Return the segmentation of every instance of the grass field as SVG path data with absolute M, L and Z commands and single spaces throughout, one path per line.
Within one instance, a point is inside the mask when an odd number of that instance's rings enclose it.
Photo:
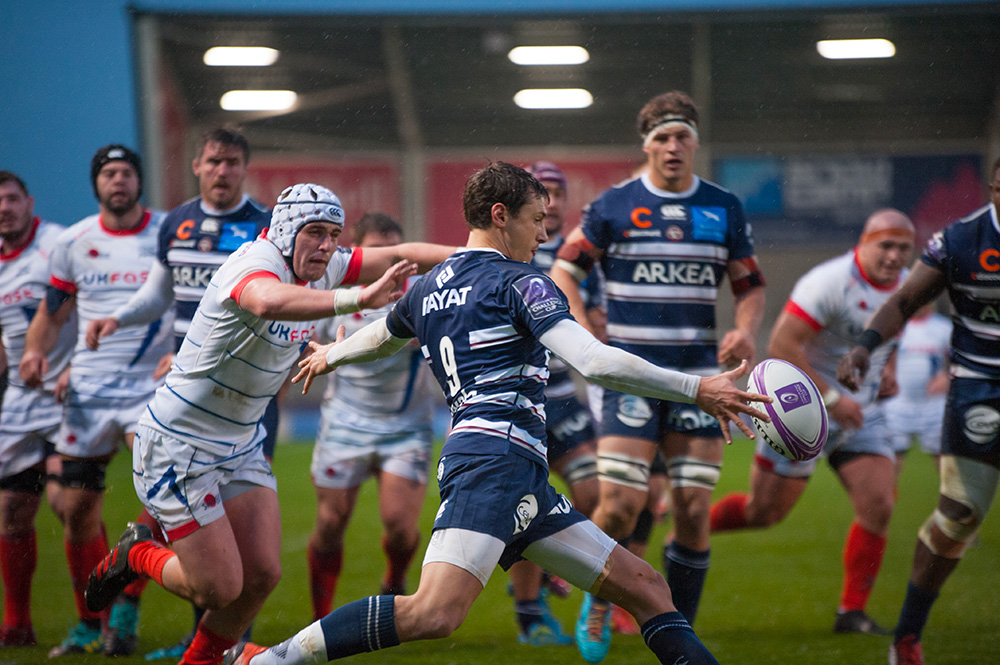
M 696 628 L 721 663 L 797 663 L 844 665 L 885 663 L 889 638 L 832 635 L 831 628 L 841 581 L 840 550 L 850 519 L 850 507 L 834 476 L 824 466 L 814 477 L 800 504 L 783 524 L 768 531 L 721 535 L 714 540 L 711 568 Z M 981 544 L 969 551 L 935 607 L 924 638 L 927 665 L 1000 663 L 1000 523 L 994 514 L 981 531 Z M 484 665 L 582 663 L 574 647 L 531 648 L 516 643 L 512 603 L 506 595 L 506 574 L 496 572 L 462 628 L 447 640 L 406 645 L 392 650 L 357 657 L 357 661 L 390 665 Z M 275 466 L 283 515 L 283 579 L 255 623 L 255 640 L 268 645 L 285 638 L 308 623 L 310 613 L 304 553 L 316 506 L 308 476 L 309 445 L 281 445 Z M 916 530 L 936 502 L 936 472 L 928 457 L 912 453 L 901 482 L 900 498 L 882 571 L 869 605 L 870 614 L 886 625 L 893 625 L 902 601 L 911 561 Z M 0 649 L 0 663 L 45 663 L 48 649 L 62 640 L 75 618 L 59 527 L 44 506 L 38 520 L 40 560 L 34 583 L 33 617 L 40 645 L 32 649 Z M 373 483 L 364 489 L 348 537 L 347 553 L 337 598 L 338 604 L 376 593 L 383 566 Z M 173 642 L 191 627 L 190 606 L 151 584 L 142 604 L 139 654 Z M 139 511 L 125 456 L 120 454 L 110 468 L 105 516 L 112 540 Z M 752 447 L 744 440 L 728 450 L 725 469 L 717 494 L 746 487 Z M 637 636 L 616 636 L 607 664 L 656 662 Z M 569 600 L 552 600 L 553 609 L 569 630 L 581 597 L 577 591 Z M 649 558 L 657 569 L 666 523 L 655 528 Z M 425 539 L 437 506 L 434 488 L 421 516 Z M 64 658 L 73 663 L 107 663 L 102 655 Z M 145 663 L 141 655 L 116 660 L 120 663 Z

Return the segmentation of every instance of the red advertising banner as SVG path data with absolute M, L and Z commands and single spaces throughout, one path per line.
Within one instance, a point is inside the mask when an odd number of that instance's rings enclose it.
M 306 182 L 319 184 L 330 189 L 339 197 L 344 208 L 348 227 L 355 222 L 366 212 L 383 212 L 393 217 L 405 226 L 405 216 L 401 214 L 401 194 L 398 162 L 392 159 L 326 159 L 311 157 L 277 157 L 255 154 L 250 161 L 247 178 L 247 190 L 250 195 L 269 206 L 273 205 L 281 191 L 293 184 Z
M 467 178 L 486 163 L 486 159 L 457 159 L 439 158 L 430 160 L 427 165 L 426 220 L 426 237 L 428 241 L 449 244 L 464 244 L 468 234 L 462 210 L 462 194 Z M 637 151 L 635 157 L 571 157 L 555 159 L 538 154 L 533 155 L 503 156 L 505 160 L 525 167 L 538 159 L 549 159 L 558 165 L 567 176 L 568 200 L 564 233 L 578 226 L 582 209 L 605 190 L 629 177 L 642 160 L 642 154 Z

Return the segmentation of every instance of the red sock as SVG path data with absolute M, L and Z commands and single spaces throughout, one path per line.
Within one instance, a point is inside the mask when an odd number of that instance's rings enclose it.
M 711 506 L 710 513 L 710 532 L 728 531 L 742 529 L 748 527 L 745 515 L 745 510 L 750 496 L 743 493 L 733 493 L 726 496 Z
M 212 632 L 199 624 L 194 637 L 191 643 L 185 652 L 179 665 L 219 665 L 222 661 L 225 651 L 235 645 L 238 640 L 223 637 Z
M 307 550 L 310 586 L 313 609 L 313 620 L 318 621 L 327 615 L 331 610 L 337 583 L 342 566 L 343 552 L 342 546 L 330 552 L 321 552 L 315 549 L 310 545 Z
M 846 541 L 843 556 L 845 575 L 840 604 L 842 611 L 863 610 L 866 606 L 884 555 L 887 539 L 867 531 L 856 522 L 851 525 Z
M 157 543 L 164 544 L 166 543 L 162 530 L 158 522 L 149 513 L 144 507 L 140 514 L 136 519 L 137 523 L 146 525 L 151 529 L 154 539 Z M 136 599 L 140 598 L 148 583 L 148 578 L 144 576 L 130 584 L 124 589 L 124 593 Z
M 86 608 L 84 593 L 90 574 L 97 565 L 101 563 L 108 552 L 108 545 L 103 529 L 101 534 L 92 541 L 82 544 L 72 544 L 67 541 L 64 545 L 79 618 L 83 620 L 100 620 L 103 614 L 102 612 L 92 612 Z
M 419 542 L 419 535 L 412 545 L 392 546 L 383 535 L 382 542 L 382 547 L 387 559 L 386 573 L 382 585 L 384 589 L 401 589 L 405 587 L 406 572 L 416 552 Z
M 155 542 L 147 541 L 138 543 L 131 548 L 128 558 L 129 566 L 138 574 L 152 579 L 162 586 L 162 572 L 164 567 L 169 560 L 176 557 L 176 553 Z
M 0 538 L 0 566 L 4 589 L 4 610 L 3 625 L 14 627 L 27 627 L 31 625 L 30 608 L 31 585 L 37 562 L 37 547 L 36 532 L 33 530 L 18 537 Z

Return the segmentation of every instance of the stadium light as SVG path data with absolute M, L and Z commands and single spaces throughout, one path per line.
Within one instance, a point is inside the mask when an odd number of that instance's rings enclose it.
M 585 48 L 578 46 L 521 46 L 513 48 L 508 54 L 508 58 L 515 64 L 527 66 L 546 65 L 577 65 L 585 63 L 589 60 L 589 53 Z
M 284 111 L 292 108 L 297 103 L 297 95 L 294 91 L 286 90 L 231 90 L 222 95 L 220 99 L 220 105 L 224 110 L 233 111 Z
M 262 47 L 219 46 L 210 48 L 204 53 L 203 60 L 205 65 L 212 66 L 250 66 L 254 67 L 269 66 L 275 63 L 279 56 L 280 52 L 274 48 Z
M 589 91 L 579 88 L 563 88 L 559 89 L 523 89 L 516 93 L 513 98 L 516 105 L 525 109 L 575 109 L 586 108 L 592 105 L 593 97 Z
M 892 58 L 896 52 L 893 42 L 880 38 L 878 39 L 858 39 L 822 40 L 817 42 L 816 47 L 820 55 L 828 59 L 851 59 Z

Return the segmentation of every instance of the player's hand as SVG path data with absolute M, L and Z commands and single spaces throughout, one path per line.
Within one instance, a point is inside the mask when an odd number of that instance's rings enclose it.
M 69 385 L 71 368 L 68 365 L 66 368 L 59 376 L 54 387 L 54 395 L 58 403 L 63 403 L 66 397 Z
M 717 360 L 720 365 L 726 367 L 736 367 L 745 359 L 752 367 L 755 359 L 755 343 L 753 338 L 742 330 L 734 329 L 727 332 L 719 344 L 717 354 Z
M 43 382 L 43 378 L 48 369 L 48 361 L 45 355 L 37 351 L 32 351 L 26 350 L 22 356 L 19 366 L 19 372 L 22 380 L 28 387 L 37 388 L 41 386 Z
M 95 350 L 98 348 L 101 338 L 105 337 L 115 332 L 119 328 L 119 323 L 117 319 L 112 317 L 101 319 L 96 319 L 89 322 L 85 334 L 85 342 L 88 349 Z
M 862 427 L 864 420 L 862 410 L 859 403 L 843 394 L 833 406 L 828 408 L 828 413 L 842 428 L 852 430 L 858 430 Z
M 343 341 L 346 336 L 346 328 L 341 324 L 337 330 L 336 340 L 328 345 L 321 345 L 313 341 L 309 341 L 307 347 L 310 354 L 298 363 L 300 370 L 291 380 L 293 384 L 303 381 L 302 394 L 307 394 L 315 378 L 333 371 L 334 368 L 327 363 L 326 356 L 329 351 L 334 345 Z
M 773 401 L 770 397 L 740 390 L 736 385 L 736 381 L 749 373 L 749 363 L 744 359 L 737 368 L 720 374 L 701 379 L 694 404 L 720 421 L 723 437 L 728 445 L 732 443 L 729 423 L 733 422 L 750 439 L 756 438 L 752 429 L 737 414 L 744 413 L 769 423 L 771 418 L 765 413 L 749 406 L 747 402 L 756 402 L 769 403 Z
M 402 297 L 403 293 L 402 287 L 407 279 L 416 273 L 418 265 L 403 259 L 392 266 L 376 281 L 361 289 L 358 302 L 362 309 L 378 309 L 397 300 Z
M 870 352 L 864 347 L 855 345 L 846 355 L 842 357 L 837 367 L 836 377 L 839 382 L 853 392 L 858 390 L 864 377 L 870 366 Z
M 160 360 L 153 373 L 153 379 L 158 380 L 167 375 L 170 371 L 174 357 L 174 353 L 166 353 Z

